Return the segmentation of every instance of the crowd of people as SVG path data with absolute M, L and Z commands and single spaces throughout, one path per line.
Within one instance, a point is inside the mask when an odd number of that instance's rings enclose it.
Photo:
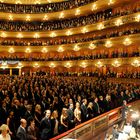
M 34 74 L 32 76 L 24 75 L 20 76 L 16 76 L 0 75 L 0 100 L 1 104 L 0 109 L 0 122 L 2 134 L 1 133 L 2 137 L 4 129 L 9 130 L 9 134 L 5 135 L 13 139 L 17 138 L 20 140 L 40 140 L 48 140 L 48 139 L 64 132 L 88 120 L 112 109 L 122 105 L 124 99 L 128 102 L 136 100 L 140 98 L 140 87 L 137 85 L 129 84 L 125 84 L 109 83 L 104 79 L 100 78 L 95 81 L 91 78 L 67 77 L 49 77 L 45 75 L 38 76 Z
M 58 61 L 75 60 L 92 60 L 97 59 L 114 58 L 118 58 L 135 57 L 139 57 L 140 55 L 140 54 L 139 50 L 133 50 L 132 52 L 128 52 L 125 50 L 121 51 L 123 52 L 118 52 L 118 50 L 115 50 L 111 52 L 107 51 L 103 52 L 105 53 L 101 52 L 96 52 L 91 54 L 91 53 L 83 55 L 80 54 L 76 55 L 77 54 L 66 55 L 66 54 L 62 56 L 62 55 L 57 54 L 54 56 L 46 55 L 44 56 L 40 54 L 34 56 L 33 54 L 30 56 L 26 56 L 26 54 L 20 55 L 22 54 L 17 55 L 19 54 L 2 55 L 0 57 L 0 61 Z
M 140 33 L 140 29 L 137 25 L 133 26 L 134 25 L 127 27 L 127 26 L 121 29 L 117 28 L 113 29 L 110 31 L 105 32 L 105 30 L 101 32 L 99 31 L 96 33 L 88 33 L 76 36 L 66 37 L 61 37 L 41 39 L 36 39 L 32 40 L 28 39 L 11 39 L 1 38 L 0 43 L 3 46 L 8 46 L 6 45 L 15 46 L 40 46 L 53 45 L 70 44 L 79 43 L 83 42 L 84 43 L 96 40 L 100 40 L 95 44 L 99 45 L 103 45 L 105 42 L 101 40 L 99 39 L 105 39 L 119 37 L 126 35 L 131 35 Z
M 87 16 L 83 16 L 70 19 L 57 20 L 47 21 L 36 21 L 32 22 L 22 21 L 9 21 L 1 20 L 0 23 L 0 29 L 4 30 L 19 31 L 37 31 L 54 30 L 59 30 L 69 28 L 84 26 L 90 24 L 96 23 L 100 21 L 107 20 L 111 18 L 113 18 L 112 11 L 112 9 L 108 9 L 102 12 L 97 12 L 96 14 L 92 14 Z
M 100 77 L 113 78 L 126 78 L 131 79 L 129 78 L 134 79 L 140 79 L 140 72 L 135 70 L 131 72 L 129 71 L 122 71 L 118 72 L 113 70 L 111 70 L 108 68 L 107 67 L 107 71 L 105 76 L 102 72 L 100 72 L 97 70 L 90 72 L 83 71 L 81 72 L 52 72 L 54 73 L 47 72 L 47 73 L 43 71 L 38 71 L 35 73 L 39 76 L 42 75 L 53 76 L 51 75 L 55 76 L 72 77 L 92 77 L 96 78 Z
M 85 5 L 96 1 L 98 0 L 71 0 L 69 1 L 63 1 L 55 3 L 39 4 L 26 5 L 22 4 L 14 4 L 0 3 L 0 12 L 4 12 L 19 13 L 47 13 L 61 11 L 71 9 Z
M 0 23 L 0 29 L 4 30 L 19 31 L 36 31 L 53 30 L 59 30 L 69 28 L 78 27 L 92 24 L 96 23 L 100 21 L 103 21 L 116 17 L 131 14 L 140 11 L 140 8 L 136 7 L 134 9 L 128 6 L 129 7 L 124 10 L 116 10 L 116 8 L 112 9 L 106 9 L 106 10 L 91 14 L 92 15 L 83 16 L 70 19 L 66 19 L 51 21 L 37 21 L 33 22 L 19 21 L 9 21 L 1 20 Z M 119 11 L 120 13 L 117 12 Z M 132 7 L 132 4 L 131 5 Z

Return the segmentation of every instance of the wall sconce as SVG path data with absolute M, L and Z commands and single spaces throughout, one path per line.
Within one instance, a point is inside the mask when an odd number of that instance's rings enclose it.
M 122 64 L 117 60 L 116 60 L 111 64 L 115 67 L 118 67 Z
M 123 44 L 127 46 L 130 45 L 131 45 L 132 41 L 128 38 L 126 38 L 123 43 Z
M 105 43 L 105 47 L 108 48 L 112 47 L 112 42 L 109 40 L 108 39 Z
M 103 66 L 102 62 L 98 61 L 95 65 L 96 66 L 99 68 Z
M 130 64 L 135 67 L 139 67 L 140 65 L 140 64 L 139 60 L 136 59 Z

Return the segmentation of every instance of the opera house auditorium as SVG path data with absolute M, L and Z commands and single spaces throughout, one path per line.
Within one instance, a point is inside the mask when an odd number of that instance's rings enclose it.
M 0 0 L 0 140 L 140 140 L 140 0 Z

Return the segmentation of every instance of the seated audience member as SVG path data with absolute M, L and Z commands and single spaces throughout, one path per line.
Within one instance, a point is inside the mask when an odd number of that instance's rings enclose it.
M 77 125 L 81 124 L 81 114 L 80 103 L 78 102 L 76 102 L 76 107 L 74 111 L 74 112 L 75 121 L 74 119 L 75 122 L 76 127 Z
M 51 124 L 51 119 L 50 121 L 51 111 L 50 110 L 46 110 L 46 112 L 44 113 L 46 113 L 44 118 L 41 120 L 40 129 L 41 136 L 41 140 L 49 140 L 49 139 L 51 136 L 51 129 L 52 131 Z
M 29 121 L 29 125 L 27 129 L 28 140 L 37 140 L 37 130 L 35 126 L 35 122 L 33 118 L 30 118 Z
M 60 118 L 60 133 L 62 133 L 68 130 L 68 119 L 67 108 L 63 108 L 62 111 Z
M 18 140 L 27 140 L 27 135 L 26 131 L 27 121 L 25 119 L 21 119 L 20 122 L 21 124 L 18 129 L 17 132 L 16 136 Z
M 60 124 L 58 118 L 58 112 L 59 111 L 55 110 L 52 112 L 51 119 L 51 126 L 52 130 L 51 134 L 52 132 L 52 137 L 53 137 L 59 134 L 59 128 Z
M 0 136 L 0 140 L 11 140 L 11 138 L 9 133 L 9 129 L 7 125 L 6 124 L 2 124 L 4 125 L 1 125 L 0 129 L 1 133 Z

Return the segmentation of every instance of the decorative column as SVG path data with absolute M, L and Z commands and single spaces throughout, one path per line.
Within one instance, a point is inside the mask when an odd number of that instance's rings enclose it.
M 12 68 L 10 68 L 10 76 L 12 76 Z
M 21 76 L 21 68 L 19 68 L 19 76 Z

